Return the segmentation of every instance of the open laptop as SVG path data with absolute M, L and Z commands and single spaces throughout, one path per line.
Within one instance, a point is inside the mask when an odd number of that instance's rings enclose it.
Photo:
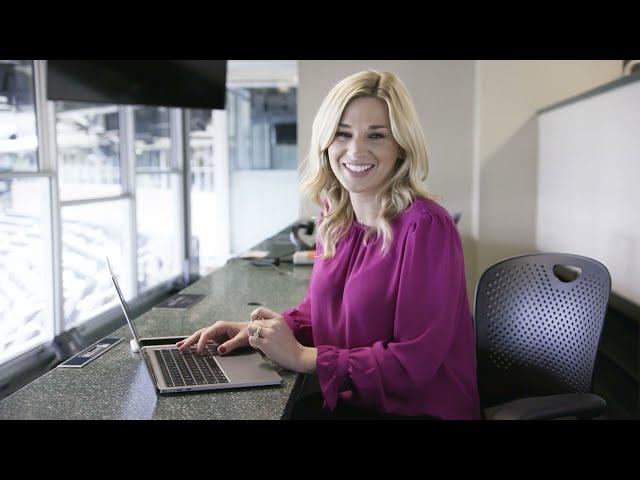
M 220 356 L 217 351 L 217 344 L 209 343 L 201 355 L 196 354 L 194 347 L 183 353 L 174 344 L 187 337 L 170 337 L 140 338 L 134 325 L 130 311 L 125 301 L 107 257 L 107 265 L 126 320 L 136 341 L 148 372 L 154 383 L 157 392 L 164 394 L 191 391 L 212 390 L 273 385 L 280 385 L 283 379 L 278 375 L 273 366 L 268 364 L 259 353 L 253 350 L 248 353 L 233 352 L 227 356 Z

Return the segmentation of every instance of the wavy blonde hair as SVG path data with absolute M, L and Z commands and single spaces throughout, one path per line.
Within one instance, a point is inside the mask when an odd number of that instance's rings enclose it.
M 400 147 L 400 155 L 389 178 L 382 186 L 376 197 L 381 206 L 375 227 L 368 228 L 363 241 L 364 245 L 374 233 L 383 240 L 381 250 L 383 254 L 389 249 L 392 241 L 391 220 L 411 205 L 416 197 L 421 197 L 437 199 L 437 195 L 429 193 L 422 184 L 428 173 L 428 160 L 426 142 L 411 98 L 406 88 L 399 78 L 392 73 L 366 70 L 345 78 L 335 85 L 325 98 L 314 119 L 310 149 L 303 169 L 300 190 L 322 209 L 322 216 L 318 225 L 318 236 L 324 248 L 323 259 L 334 257 L 337 242 L 346 234 L 355 217 L 348 192 L 341 184 L 334 174 L 329 163 L 328 148 L 333 141 L 344 110 L 351 100 L 362 97 L 379 98 L 386 103 L 390 120 L 392 136 Z M 328 202 L 323 203 L 322 194 Z

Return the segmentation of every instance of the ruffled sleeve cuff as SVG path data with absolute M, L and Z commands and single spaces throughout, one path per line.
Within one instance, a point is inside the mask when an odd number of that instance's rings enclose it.
M 281 313 L 282 316 L 287 324 L 294 334 L 295 335 L 296 334 L 297 326 L 292 316 L 296 311 L 296 309 L 294 308 L 289 308 L 282 312 Z
M 348 377 L 349 351 L 346 349 L 340 349 L 330 346 L 319 346 L 318 351 L 316 365 L 316 372 L 319 384 L 323 394 L 325 406 L 332 410 L 336 408 L 339 393 L 347 389 L 349 384 Z
M 301 315 L 298 309 L 294 307 L 281 312 L 283 318 L 291 330 L 295 337 L 302 345 L 312 347 L 313 343 L 312 328 L 306 316 Z

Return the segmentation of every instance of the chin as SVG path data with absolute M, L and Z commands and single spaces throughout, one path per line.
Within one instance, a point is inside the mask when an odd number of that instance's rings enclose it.
M 360 194 L 369 192 L 371 189 L 370 187 L 362 186 L 356 186 L 347 184 L 343 184 L 346 190 L 350 193 Z

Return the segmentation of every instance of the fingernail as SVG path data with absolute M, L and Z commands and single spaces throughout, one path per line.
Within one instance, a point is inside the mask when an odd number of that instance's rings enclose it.
M 223 354 L 226 352 L 226 348 L 221 346 L 220 348 L 219 346 L 219 352 Z

